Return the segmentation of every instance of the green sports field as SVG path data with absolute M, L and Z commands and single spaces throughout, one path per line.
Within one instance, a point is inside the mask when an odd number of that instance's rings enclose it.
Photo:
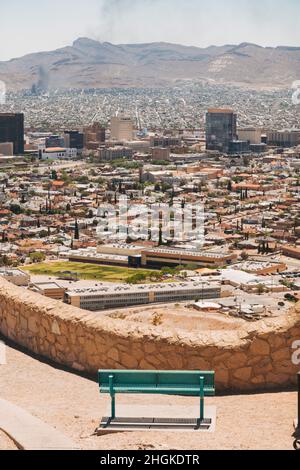
M 28 271 L 32 274 L 39 275 L 45 275 L 59 277 L 65 272 L 69 272 L 76 273 L 79 279 L 94 280 L 109 282 L 125 282 L 130 277 L 137 274 L 145 274 L 150 275 L 152 271 L 141 269 L 133 269 L 120 267 L 108 266 L 93 264 L 66 262 L 49 262 L 47 263 L 43 263 L 22 267 L 22 269 Z

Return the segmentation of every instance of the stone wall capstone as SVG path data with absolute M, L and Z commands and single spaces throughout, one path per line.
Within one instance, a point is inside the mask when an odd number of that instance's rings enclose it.
M 296 375 L 300 368 L 292 363 L 293 343 L 300 340 L 300 305 L 296 305 L 289 314 L 248 324 L 236 331 L 188 333 L 184 331 L 172 332 L 159 327 L 153 327 L 123 320 L 114 320 L 98 314 L 84 311 L 15 286 L 0 278 L 0 332 L 6 337 L 30 351 L 76 370 L 95 374 L 99 368 L 109 369 L 200 370 L 215 370 L 217 391 L 256 391 L 270 389 L 285 389 L 296 384 Z

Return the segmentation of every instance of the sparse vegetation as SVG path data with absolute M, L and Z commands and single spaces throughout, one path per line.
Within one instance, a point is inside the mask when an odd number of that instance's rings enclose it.
M 29 255 L 31 256 L 29 256 L 33 264 L 34 263 L 40 263 L 46 260 L 46 255 L 44 253 L 40 252 L 34 252 Z
M 162 325 L 163 321 L 163 315 L 156 312 L 155 312 L 152 317 L 152 322 L 153 326 L 158 326 Z

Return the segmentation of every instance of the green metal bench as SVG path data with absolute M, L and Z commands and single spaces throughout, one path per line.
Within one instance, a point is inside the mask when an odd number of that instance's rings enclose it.
M 111 420 L 116 419 L 115 394 L 151 394 L 172 395 L 200 397 L 200 421 L 205 420 L 204 401 L 205 396 L 215 396 L 215 372 L 187 371 L 164 371 L 110 370 L 99 370 L 98 375 L 100 393 L 111 395 Z

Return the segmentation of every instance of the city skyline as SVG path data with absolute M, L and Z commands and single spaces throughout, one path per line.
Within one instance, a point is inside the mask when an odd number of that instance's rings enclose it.
M 237 5 L 234 0 L 230 0 L 225 4 L 219 0 L 188 0 L 183 4 L 177 0 L 77 0 L 76 6 L 69 0 L 54 1 L 44 0 L 42 9 L 36 0 L 28 0 L 24 2 L 14 0 L 1 6 L 0 41 L 5 45 L 0 52 L 0 62 L 34 52 L 55 49 L 69 45 L 79 37 L 84 36 L 104 42 L 120 43 L 167 42 L 204 47 L 212 45 L 237 44 L 244 42 L 252 42 L 262 46 L 276 46 L 280 45 L 293 46 L 300 44 L 300 33 L 297 23 L 300 11 L 300 4 L 295 0 L 271 0 L 255 1 L 243 0 Z M 19 34 L 15 38 L 10 40 L 12 24 Z

